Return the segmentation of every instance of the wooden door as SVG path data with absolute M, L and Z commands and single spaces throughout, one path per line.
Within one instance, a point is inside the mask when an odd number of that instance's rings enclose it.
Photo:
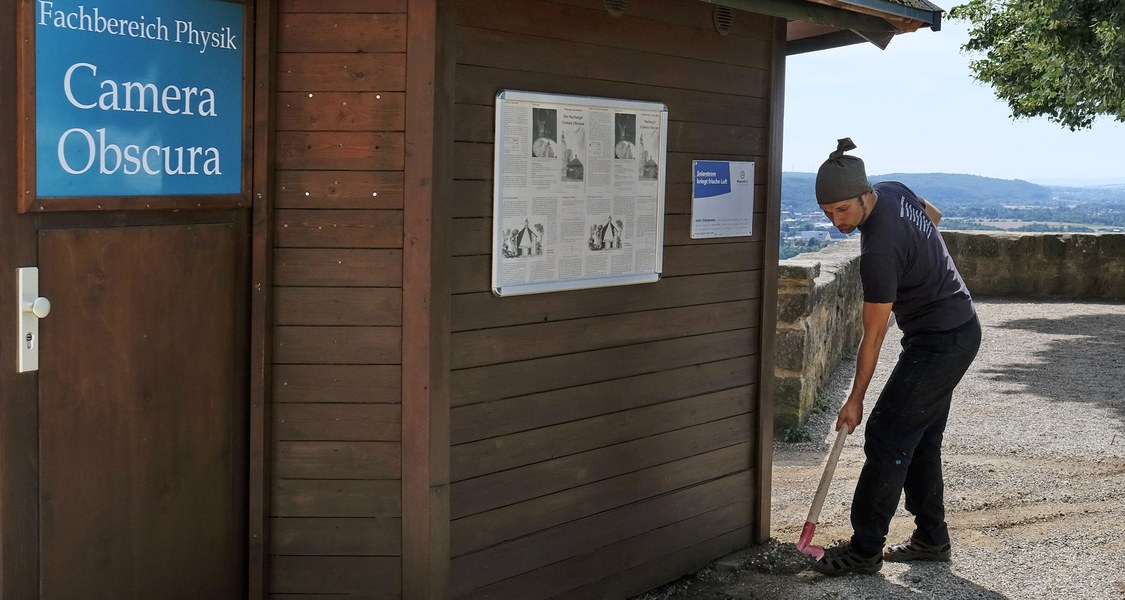
M 42 295 L 52 301 L 51 313 L 40 322 L 40 369 L 38 373 L 37 448 L 27 448 L 27 455 L 37 459 L 37 493 L 28 514 L 37 514 L 38 599 L 155 599 L 239 598 L 246 594 L 247 430 L 247 223 L 238 211 L 217 215 L 132 219 L 141 223 L 120 226 L 110 219 L 41 215 L 35 236 Z M 89 227 L 55 226 L 82 223 Z
M 49 19 L 32 0 L 0 0 L 0 137 L 12 143 L 0 145 L 0 316 L 0 365 L 0 598 L 27 600 L 183 600 L 245 598 L 250 594 L 251 540 L 260 556 L 262 526 L 250 527 L 250 301 L 251 210 L 260 236 L 265 226 L 265 166 L 265 139 L 269 93 L 255 94 L 256 23 L 269 32 L 269 19 L 256 20 L 253 0 L 183 3 L 182 22 L 226 40 L 204 54 L 191 46 L 202 39 L 166 44 L 172 0 L 136 4 L 135 11 L 105 17 L 150 16 L 145 36 L 114 36 L 103 28 L 71 25 L 83 6 L 56 2 Z M 38 371 L 19 372 L 16 280 L 19 267 L 38 267 L 38 292 L 51 301 L 51 312 L 39 321 Z M 71 70 L 82 65 L 100 86 L 112 86 L 115 100 L 92 105 L 71 96 Z M 198 89 L 211 108 L 189 111 L 176 89 Z M 99 140 L 86 151 L 62 140 L 77 132 L 78 138 Z M 182 162 L 196 156 L 212 156 L 213 164 L 198 170 Z M 70 103 L 39 102 L 63 94 Z M 125 98 L 125 86 L 136 90 L 131 106 Z M 263 458 L 259 447 L 256 471 L 260 482 Z M 137 152 L 144 152 L 143 169 L 136 166 Z M 81 172 L 98 177 L 65 180 Z M 161 102 L 147 94 L 159 86 Z

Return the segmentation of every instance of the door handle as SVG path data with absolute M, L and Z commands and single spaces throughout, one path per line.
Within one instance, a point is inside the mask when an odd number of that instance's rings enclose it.
M 25 305 L 24 310 L 31 313 L 38 318 L 44 318 L 50 313 L 51 305 L 48 299 L 40 296 L 35 298 L 31 303 Z
M 37 267 L 24 267 L 18 269 L 19 346 L 18 357 L 18 372 L 29 372 L 38 370 L 39 342 L 39 320 L 49 315 L 51 308 L 50 300 L 39 295 L 39 280 Z

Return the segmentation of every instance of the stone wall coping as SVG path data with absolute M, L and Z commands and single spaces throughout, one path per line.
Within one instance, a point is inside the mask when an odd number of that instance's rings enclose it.
M 807 252 L 779 261 L 779 279 L 809 280 L 821 285 L 835 277 L 839 270 L 858 258 L 860 247 L 860 241 L 858 236 L 854 236 L 845 240 L 832 244 L 817 252 Z

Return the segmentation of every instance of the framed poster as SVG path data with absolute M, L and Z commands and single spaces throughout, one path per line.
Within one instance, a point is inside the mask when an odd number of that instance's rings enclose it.
M 69 0 L 37 0 L 21 17 L 27 35 L 20 53 L 24 76 L 22 143 L 22 210 L 75 210 L 107 208 L 187 208 L 244 203 L 245 197 L 248 82 L 246 78 L 248 29 L 245 3 L 226 0 L 100 0 L 94 3 Z
M 496 97 L 494 177 L 492 289 L 499 296 L 654 282 L 661 278 L 666 170 L 667 107 L 662 103 L 505 90 Z

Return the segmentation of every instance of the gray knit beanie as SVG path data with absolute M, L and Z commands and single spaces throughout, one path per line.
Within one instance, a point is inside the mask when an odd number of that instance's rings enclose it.
M 815 184 L 815 194 L 819 204 L 828 204 L 854 198 L 872 189 L 867 179 L 863 160 L 854 156 L 844 155 L 844 152 L 855 149 L 855 145 L 850 138 L 843 138 L 838 140 L 838 147 L 819 168 Z

